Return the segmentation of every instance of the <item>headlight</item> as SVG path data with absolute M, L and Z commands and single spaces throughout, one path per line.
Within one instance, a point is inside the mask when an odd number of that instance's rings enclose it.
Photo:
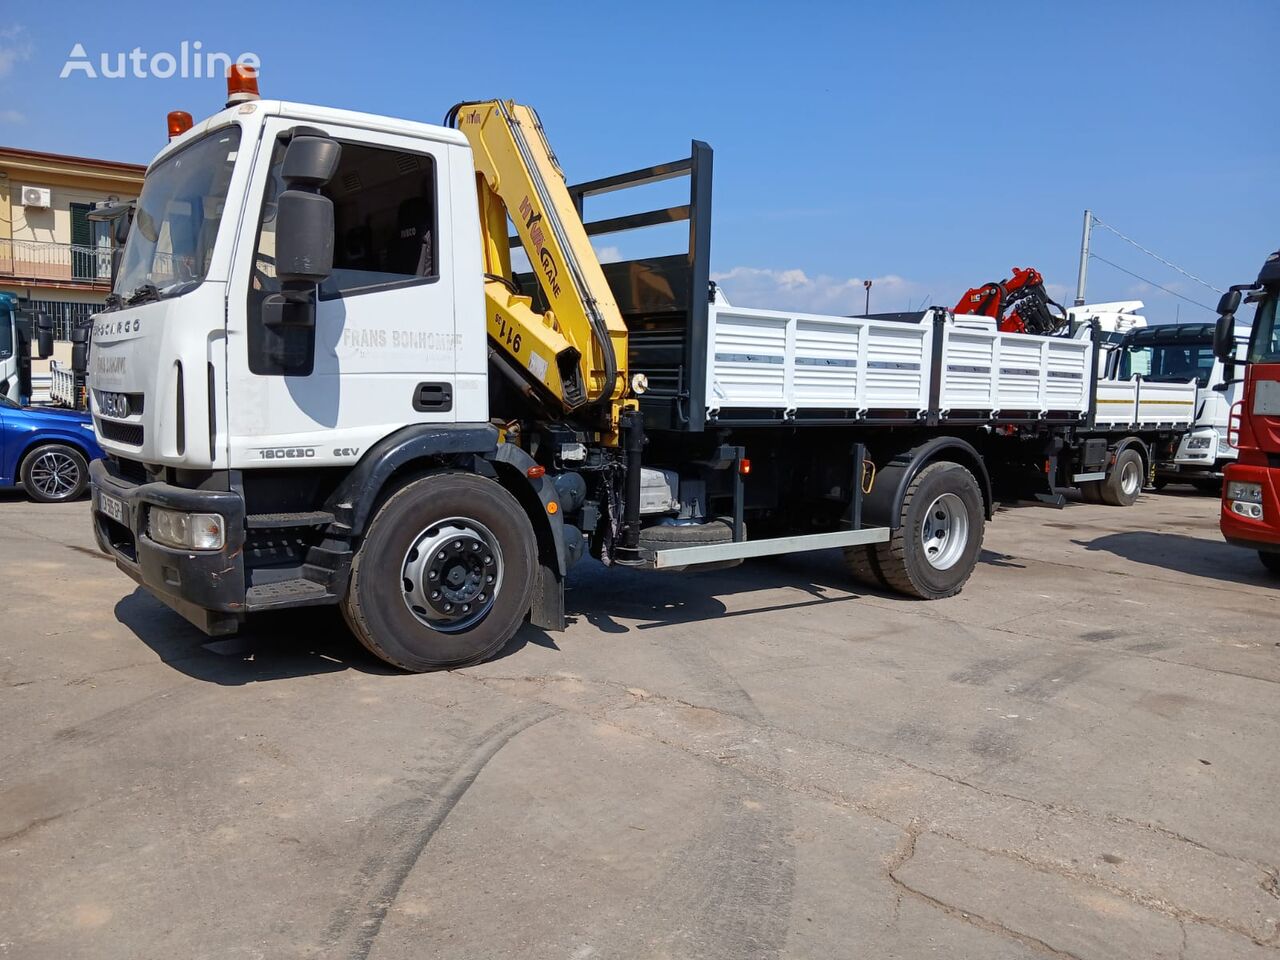
M 1260 484 L 1240 481 L 1230 481 L 1227 488 L 1227 500 L 1260 504 L 1262 500 L 1262 489 Z
M 1196 436 L 1188 439 L 1186 446 L 1188 450 L 1195 450 L 1208 449 L 1213 445 L 1214 437 L 1210 435 L 1204 436 Z
M 220 550 L 225 544 L 224 518 L 220 515 L 205 513 L 188 513 L 153 507 L 149 509 L 147 533 L 151 539 L 164 545 L 180 549 L 201 550 Z

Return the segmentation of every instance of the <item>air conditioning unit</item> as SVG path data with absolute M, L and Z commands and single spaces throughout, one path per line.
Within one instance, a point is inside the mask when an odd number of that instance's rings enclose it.
M 51 189 L 46 187 L 22 186 L 21 191 L 22 206 L 33 208 L 49 208 L 51 204 Z

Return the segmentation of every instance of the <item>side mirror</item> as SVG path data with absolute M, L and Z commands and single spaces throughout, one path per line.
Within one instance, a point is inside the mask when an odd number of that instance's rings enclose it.
M 276 273 L 283 287 L 306 287 L 320 283 L 331 274 L 335 241 L 333 203 L 319 191 L 336 173 L 341 156 L 341 144 L 319 131 L 308 128 L 293 129 L 282 163 L 281 175 L 285 188 L 277 199 L 275 242 Z
M 287 188 L 279 195 L 277 204 L 275 244 L 276 274 L 282 285 L 297 285 L 311 287 L 325 280 L 332 272 L 335 241 L 334 209 L 331 199 L 320 194 Z
M 313 369 L 315 345 L 316 287 L 332 273 L 335 244 L 335 220 L 333 202 L 320 191 L 336 173 L 341 156 L 341 145 L 321 131 L 308 128 L 296 128 L 287 135 L 289 139 L 281 165 L 282 190 L 276 200 L 274 259 L 280 292 L 269 295 L 262 303 L 263 351 L 261 362 L 251 362 L 251 370 L 261 364 L 260 372 L 297 376 L 309 375 Z
M 88 369 L 90 330 L 89 325 L 77 325 L 71 329 L 70 338 L 72 343 L 71 360 L 71 366 L 74 373 L 79 374 L 86 374 Z
M 1233 362 L 1236 350 L 1235 337 L 1235 326 L 1234 307 L 1220 315 L 1216 324 L 1214 333 L 1213 346 L 1215 356 L 1225 364 L 1229 364 Z M 1229 299 L 1234 293 L 1234 303 L 1237 308 L 1240 300 L 1240 291 L 1231 291 L 1223 296 L 1221 305 L 1231 306 Z
M 1227 315 L 1233 315 L 1238 310 L 1242 300 L 1241 290 L 1233 288 L 1224 293 L 1221 297 L 1219 301 L 1217 310 L 1220 316 Z
M 36 313 L 34 325 L 36 332 L 37 359 L 44 360 L 52 356 L 54 349 L 54 333 L 52 320 L 46 313 Z

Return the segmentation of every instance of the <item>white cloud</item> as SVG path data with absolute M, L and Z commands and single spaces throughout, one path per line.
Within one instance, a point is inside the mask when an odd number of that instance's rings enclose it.
M 600 264 L 622 261 L 622 256 L 620 250 L 617 246 L 603 246 L 594 248 Z
M 0 110 L 0 123 L 15 124 L 24 123 L 27 117 L 19 111 L 11 109 Z
M 824 314 L 844 315 L 862 313 L 867 295 L 862 277 L 842 278 L 821 274 L 811 277 L 800 269 L 773 269 L 739 266 L 724 272 L 712 274 L 711 279 L 721 286 L 729 300 L 734 306 L 782 309 Z M 870 300 L 872 312 L 897 312 L 922 304 L 930 292 L 919 284 L 896 275 L 872 277 Z
M 27 39 L 24 28 L 20 26 L 13 26 L 5 29 L 0 29 L 0 78 L 8 76 L 17 64 L 30 59 L 33 49 L 31 42 Z

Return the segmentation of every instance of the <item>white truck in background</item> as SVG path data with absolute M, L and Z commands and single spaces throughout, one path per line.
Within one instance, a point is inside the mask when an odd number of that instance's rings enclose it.
M 1188 482 L 1203 492 L 1217 494 L 1220 489 L 1225 466 L 1236 459 L 1237 451 L 1228 441 L 1228 424 L 1232 406 L 1240 399 L 1242 383 L 1235 375 L 1242 366 L 1241 352 L 1248 339 L 1248 328 L 1236 328 L 1237 360 L 1225 363 L 1215 357 L 1213 347 L 1214 323 L 1162 325 L 1133 331 L 1123 338 L 1112 360 L 1116 378 L 1141 377 L 1144 383 L 1152 385 L 1194 381 L 1196 388 L 1193 415 L 1187 430 L 1174 450 L 1156 463 L 1155 483 L 1158 488 L 1170 482 Z

